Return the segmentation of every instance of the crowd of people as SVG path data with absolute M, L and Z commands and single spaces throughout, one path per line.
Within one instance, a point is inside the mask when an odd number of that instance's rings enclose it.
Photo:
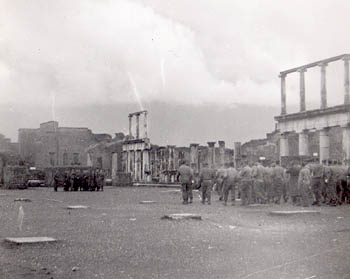
M 105 176 L 103 170 L 95 169 L 97 170 L 74 170 L 62 172 L 57 171 L 53 178 L 53 185 L 54 191 L 57 191 L 59 187 L 62 187 L 64 191 L 103 191 Z
M 248 164 L 240 168 L 235 168 L 232 163 L 222 168 L 216 169 L 208 167 L 206 163 L 196 175 L 185 160 L 178 169 L 178 178 L 182 186 L 183 204 L 192 203 L 193 199 L 192 189 L 200 189 L 202 203 L 211 204 L 211 193 L 213 190 L 217 192 L 220 201 L 227 205 L 229 195 L 231 192 L 231 203 L 235 206 L 236 197 L 240 197 L 241 201 L 241 205 L 274 203 L 277 204 L 289 202 L 296 206 L 307 206 L 324 204 L 332 206 L 336 206 L 345 203 L 350 203 L 350 167 L 341 165 L 336 162 L 327 161 L 322 164 L 317 162 L 302 162 L 292 161 L 287 167 L 283 167 L 277 162 L 268 166 L 264 166 L 260 163 Z

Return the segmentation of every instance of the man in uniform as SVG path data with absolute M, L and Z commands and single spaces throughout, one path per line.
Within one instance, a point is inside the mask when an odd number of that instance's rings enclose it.
M 239 174 L 240 181 L 241 187 L 241 192 L 240 190 L 241 198 L 241 205 L 249 205 L 251 202 L 251 198 L 252 178 L 252 170 L 250 166 L 248 165 L 247 165 L 243 168 L 242 168 Z
M 206 199 L 209 205 L 211 204 L 211 192 L 213 185 L 213 184 L 215 177 L 215 172 L 213 169 L 209 168 L 207 163 L 204 163 L 199 175 L 199 182 L 201 186 L 202 194 L 202 204 L 205 204 Z
M 56 172 L 53 178 L 53 181 L 54 191 L 57 191 L 60 181 L 59 173 L 57 172 Z
M 229 166 L 226 170 L 226 171 L 223 183 L 223 192 L 222 190 L 224 203 L 225 207 L 227 204 L 228 197 L 229 191 L 231 191 L 231 195 L 232 205 L 235 205 L 235 195 L 237 178 L 238 174 L 237 170 L 233 167 L 233 162 L 231 162 Z
M 186 161 L 183 161 L 181 165 L 178 170 L 178 177 L 182 187 L 182 190 L 183 204 L 188 204 L 188 202 L 188 201 L 190 197 L 190 201 L 189 202 L 192 203 L 193 196 L 190 194 L 192 185 L 193 173 L 192 169 L 189 167 Z
M 66 172 L 65 177 L 64 175 L 64 180 L 63 185 L 64 191 L 69 191 L 71 186 L 71 179 L 70 175 Z
M 273 201 L 273 178 L 272 180 L 273 174 L 273 169 L 269 166 L 268 166 L 264 168 L 264 187 L 267 197 L 267 203 L 269 203 Z
M 310 164 L 310 165 L 312 177 L 311 183 L 311 187 L 314 197 L 314 201 L 312 205 L 318 205 L 319 207 L 321 200 L 321 192 L 323 188 L 324 170 L 323 165 L 317 162 Z
M 252 168 L 253 188 L 254 194 L 254 198 L 253 202 L 265 204 L 267 202 L 266 191 L 265 193 L 264 184 L 264 168 L 260 163 L 256 163 L 254 167 Z
M 312 180 L 310 166 L 303 163 L 303 166 L 299 173 L 298 182 L 299 187 L 301 196 L 301 205 L 305 207 L 306 207 L 310 206 L 312 198 L 311 185 L 311 178 Z
M 223 185 L 224 179 L 226 175 L 226 169 L 224 168 L 219 168 L 216 173 L 216 190 L 219 196 L 219 200 L 222 201 L 223 199 Z
M 293 205 L 299 205 L 300 203 L 300 193 L 298 185 L 298 181 L 299 173 L 301 169 L 301 167 L 296 161 L 292 161 L 292 166 L 287 169 L 287 174 L 288 172 L 290 177 L 289 180 L 289 192 L 292 202 Z
M 283 193 L 284 181 L 284 168 L 283 168 L 277 164 L 273 164 L 272 172 L 273 178 L 273 199 L 274 203 L 279 204 Z
M 104 172 L 102 169 L 97 173 L 97 191 L 103 191 L 105 177 Z

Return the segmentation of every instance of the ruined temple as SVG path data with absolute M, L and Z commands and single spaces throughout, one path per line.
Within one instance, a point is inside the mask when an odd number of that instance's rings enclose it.
M 280 72 L 281 84 L 281 114 L 275 117 L 277 124 L 277 129 L 280 135 L 280 156 L 282 160 L 286 160 L 290 157 L 310 157 L 318 158 L 321 163 L 330 160 L 336 160 L 348 164 L 350 159 L 350 98 L 349 75 L 349 66 L 350 54 L 344 54 L 303 65 L 295 68 Z M 327 65 L 336 61 L 343 61 L 344 65 L 344 99 L 343 103 L 336 106 L 329 107 L 327 103 L 327 92 L 326 73 Z M 320 67 L 320 107 L 317 109 L 307 110 L 306 106 L 305 75 L 308 68 Z M 286 107 L 286 77 L 292 73 L 299 73 L 299 84 L 300 88 L 299 99 L 299 112 L 295 113 L 288 113 Z

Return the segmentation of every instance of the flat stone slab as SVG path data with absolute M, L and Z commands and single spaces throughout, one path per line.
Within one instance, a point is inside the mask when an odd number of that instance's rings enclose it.
M 267 207 L 270 205 L 268 204 L 251 204 L 247 206 L 251 207 Z
M 157 202 L 155 201 L 141 201 L 138 203 L 143 204 L 154 204 Z
M 54 242 L 58 241 L 56 239 L 49 237 L 7 237 L 9 238 L 5 238 L 5 241 L 10 243 L 17 244 L 28 244 L 41 243 Z
M 27 198 L 17 198 L 13 200 L 16 201 L 20 201 L 27 202 L 31 202 L 31 200 Z
M 176 193 L 181 193 L 181 190 L 165 190 L 161 192 L 164 193 L 173 193 L 178 194 Z
M 300 215 L 307 215 L 320 214 L 320 212 L 319 211 L 309 210 L 293 210 L 291 211 L 273 211 L 269 212 L 269 215 L 280 216 Z
M 176 214 L 171 214 L 163 216 L 161 219 L 178 220 L 192 220 L 190 219 L 197 220 L 202 220 L 201 216 L 197 214 L 187 213 L 174 213 Z
M 66 207 L 68 208 L 66 209 L 86 209 L 90 207 L 83 205 L 71 205 Z

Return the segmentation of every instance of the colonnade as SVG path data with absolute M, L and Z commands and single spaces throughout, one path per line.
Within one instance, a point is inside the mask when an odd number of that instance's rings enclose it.
M 330 127 L 326 127 L 318 131 L 319 137 L 319 150 L 318 155 L 320 162 L 326 161 L 330 159 Z M 298 144 L 299 156 L 311 156 L 314 155 L 310 153 L 310 145 L 309 130 L 304 130 L 298 133 Z M 350 125 L 345 126 L 341 127 L 342 133 L 342 147 L 343 161 L 349 163 L 350 161 Z M 280 156 L 282 157 L 286 156 L 290 156 L 288 136 L 290 133 L 286 132 L 286 133 L 281 134 L 280 141 Z
M 308 68 L 311 68 L 316 66 L 320 66 L 320 72 L 321 76 L 320 81 L 320 98 L 321 96 L 320 108 L 323 109 L 327 108 L 327 93 L 326 72 L 326 68 L 328 65 L 328 63 L 340 60 L 344 61 L 344 104 L 350 104 L 350 88 L 349 69 L 349 65 L 350 55 L 346 54 L 319 61 L 312 63 L 296 68 L 281 72 L 279 76 L 281 79 L 281 115 L 287 114 L 287 110 L 286 103 L 287 99 L 286 92 L 286 78 L 288 74 L 295 72 L 299 72 L 299 80 L 300 96 L 299 100 L 300 100 L 299 108 L 300 112 L 306 111 L 306 107 L 305 96 L 306 95 L 305 88 L 305 74 Z
M 318 155 L 320 162 L 330 159 L 330 135 L 331 127 L 340 126 L 342 129 L 342 139 L 343 161 L 349 162 L 350 158 L 350 119 L 348 116 L 348 105 L 350 105 L 350 89 L 349 66 L 350 54 L 344 54 L 338 56 L 311 63 L 292 69 L 280 72 L 281 84 L 281 116 L 275 118 L 279 123 L 279 127 L 282 127 L 280 141 L 280 156 L 282 157 L 290 155 L 288 139 L 288 133 L 296 131 L 298 135 L 299 156 L 313 156 L 310 153 L 309 134 L 310 130 L 318 131 L 319 137 L 319 150 Z M 327 81 L 326 70 L 329 63 L 334 62 L 339 60 L 344 62 L 344 103 L 340 106 L 332 108 L 327 108 Z M 305 98 L 306 94 L 305 89 L 305 74 L 308 68 L 320 67 L 320 109 L 307 113 Z M 299 113 L 288 115 L 286 105 L 286 79 L 287 75 L 295 72 L 299 72 Z

